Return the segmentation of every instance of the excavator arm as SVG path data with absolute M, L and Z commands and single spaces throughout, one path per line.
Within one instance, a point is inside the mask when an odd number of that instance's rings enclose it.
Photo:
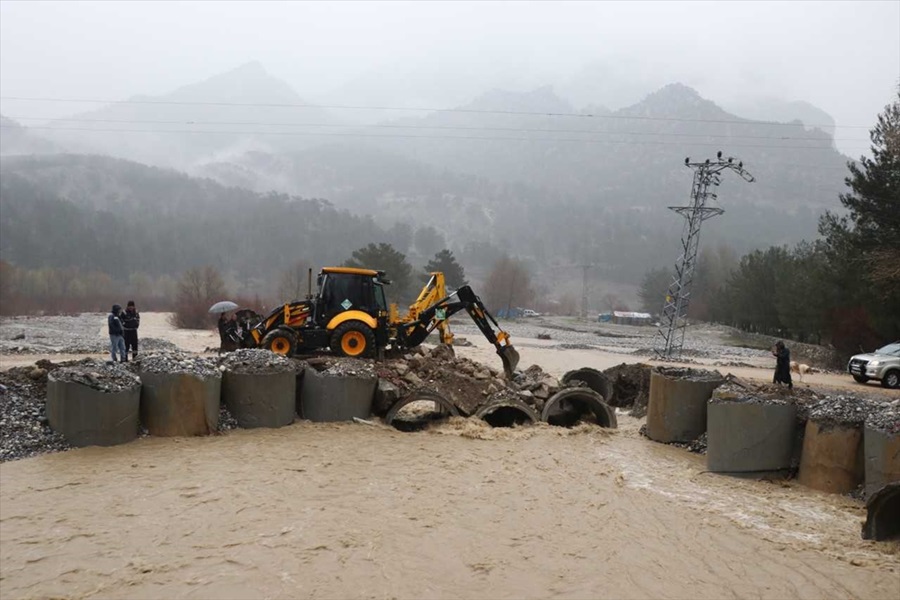
M 407 346 L 417 346 L 436 328 L 440 328 L 443 342 L 445 331 L 453 340 L 446 322 L 453 315 L 463 310 L 467 312 L 488 341 L 492 343 L 501 359 L 507 378 L 511 379 L 519 361 L 519 355 L 510 342 L 509 336 L 499 325 L 470 287 L 466 285 L 449 295 L 434 302 L 427 308 L 417 311 L 416 320 L 403 324 L 405 342 Z

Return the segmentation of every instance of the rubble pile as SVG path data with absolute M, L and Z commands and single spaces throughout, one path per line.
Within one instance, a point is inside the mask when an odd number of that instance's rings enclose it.
M 371 361 L 352 358 L 323 357 L 321 358 L 307 359 L 306 363 L 317 370 L 321 374 L 329 376 L 345 376 L 367 378 L 372 378 L 376 377 L 376 371 L 375 364 Z
M 107 363 L 103 361 L 91 358 L 87 358 L 54 370 L 49 375 L 49 380 L 82 384 L 95 390 L 107 393 L 116 393 L 132 389 L 140 385 L 140 378 L 119 363 Z
M 139 356 L 136 362 L 139 370 L 143 372 L 162 374 L 190 374 L 203 379 L 220 376 L 220 371 L 214 359 L 176 350 L 174 351 L 161 351 Z
M 474 414 L 478 408 L 490 401 L 502 397 L 498 393 L 511 394 L 539 412 L 543 409 L 544 402 L 561 387 L 557 379 L 547 374 L 538 366 L 534 365 L 523 371 L 517 372 L 512 381 L 506 380 L 498 370 L 464 358 L 456 357 L 448 346 L 438 345 L 429 350 L 419 347 L 415 352 L 396 359 L 377 363 L 376 374 L 398 388 L 402 397 L 411 390 L 428 389 L 435 390 L 451 401 L 464 417 Z
M 866 426 L 892 435 L 900 435 L 900 399 L 882 402 L 879 410 L 873 411 L 868 415 L 865 422 Z
M 58 367 L 47 361 L 40 361 L 39 365 L 24 367 L 16 367 L 0 373 L 0 462 L 10 461 L 46 453 L 66 450 L 70 448 L 61 434 L 55 433 L 50 429 L 45 413 L 45 404 L 47 377 L 49 371 Z
M 222 356 L 220 360 L 220 370 L 226 371 L 238 374 L 270 374 L 297 371 L 299 367 L 299 362 L 263 349 L 239 349 Z

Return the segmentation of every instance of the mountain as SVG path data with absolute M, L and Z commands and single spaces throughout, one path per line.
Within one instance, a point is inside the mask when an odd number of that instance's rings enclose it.
M 325 110 L 311 106 L 283 81 L 271 75 L 256 61 L 197 83 L 185 86 L 161 96 L 135 96 L 123 102 L 109 105 L 54 123 L 53 139 L 77 145 L 80 152 L 115 156 L 147 163 L 184 169 L 194 164 L 249 151 L 284 152 L 308 147 L 321 138 L 319 134 L 330 131 L 327 126 L 339 124 L 339 120 Z
M 347 213 L 322 200 L 303 199 L 282 194 L 257 194 L 243 189 L 226 187 L 209 180 L 192 178 L 178 172 L 100 156 L 58 155 L 46 157 L 5 157 L 0 160 L 0 259 L 25 268 L 70 267 L 101 271 L 119 279 L 137 273 L 155 276 L 166 274 L 176 276 L 186 268 L 211 264 L 245 282 L 279 273 L 301 258 L 314 265 L 339 264 L 366 240 L 387 241 L 388 235 L 370 220 Z
M 53 153 L 58 150 L 54 144 L 32 130 L 0 114 L 0 155 L 24 155 Z

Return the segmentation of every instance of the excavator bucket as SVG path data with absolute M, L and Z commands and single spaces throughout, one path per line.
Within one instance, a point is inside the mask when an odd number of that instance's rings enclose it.
M 511 381 L 516 368 L 519 362 L 520 358 L 519 354 L 512 345 L 508 345 L 496 350 L 501 359 L 507 379 Z

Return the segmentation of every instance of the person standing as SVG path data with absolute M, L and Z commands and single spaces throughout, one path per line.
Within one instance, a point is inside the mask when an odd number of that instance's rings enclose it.
M 790 351 L 785 346 L 782 341 L 778 341 L 772 350 L 772 354 L 776 357 L 776 366 L 773 379 L 773 383 L 779 383 L 786 384 L 791 390 L 793 386 L 790 370 Z
M 127 353 L 125 348 L 124 333 L 124 327 L 121 320 L 121 306 L 117 304 L 112 306 L 111 312 L 108 316 L 108 326 L 110 338 L 111 358 L 113 362 L 117 362 L 117 352 L 120 359 L 118 362 L 127 362 Z
M 134 300 L 130 300 L 127 304 L 126 309 L 122 314 L 121 318 L 124 329 L 124 340 L 126 351 L 126 355 L 130 350 L 132 353 L 132 360 L 136 359 L 138 354 L 138 330 L 140 322 L 140 316 L 136 308 Z

